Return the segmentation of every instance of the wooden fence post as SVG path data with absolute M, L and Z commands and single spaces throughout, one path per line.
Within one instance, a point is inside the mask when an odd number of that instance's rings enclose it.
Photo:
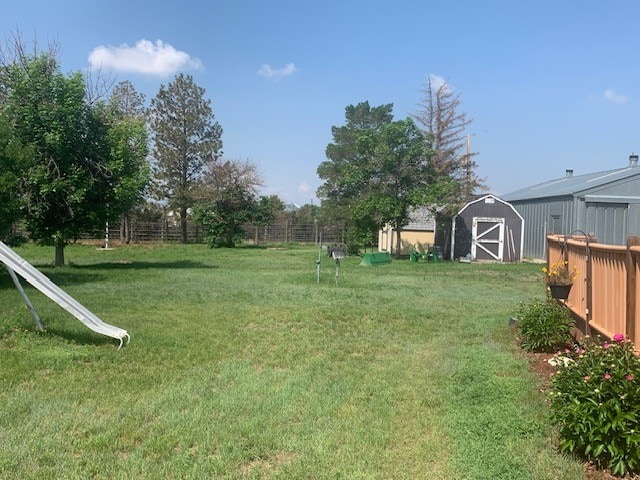
M 637 282 L 636 267 L 636 255 L 632 255 L 630 251 L 630 247 L 640 245 L 640 237 L 634 236 L 628 238 L 627 243 L 626 265 L 627 275 L 626 300 L 626 308 L 625 333 L 629 339 L 633 340 L 635 339 L 636 327 L 635 323 L 637 306 L 636 297 Z
M 585 251 L 586 273 L 586 313 L 585 317 L 586 325 L 586 331 L 587 335 L 591 335 L 590 328 L 590 323 L 592 316 L 593 301 L 592 278 L 592 269 L 591 254 L 589 245 L 590 239 L 589 235 L 585 235 Z

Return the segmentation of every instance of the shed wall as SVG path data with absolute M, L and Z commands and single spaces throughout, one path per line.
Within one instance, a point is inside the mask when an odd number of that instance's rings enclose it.
M 573 230 L 572 226 L 573 220 L 573 198 L 565 198 L 512 201 L 511 203 L 523 218 L 525 223 L 523 245 L 523 257 L 528 258 L 544 258 L 546 251 L 546 236 L 549 231 L 559 234 L 569 233 Z
M 640 204 L 630 204 L 629 209 L 627 221 L 627 236 L 640 236 Z
M 465 206 L 455 218 L 455 227 L 454 250 L 452 258 L 456 259 L 467 256 L 472 251 L 473 223 L 473 218 L 485 218 L 489 219 L 498 218 L 504 219 L 504 240 L 503 261 L 521 261 L 522 227 L 522 220 L 512 206 L 497 199 L 490 201 L 493 196 L 489 196 L 487 201 L 480 201 L 472 202 Z M 493 234 L 497 235 L 497 231 Z
M 585 233 L 593 233 L 599 243 L 612 244 L 619 244 L 622 240 L 627 238 L 628 203 L 623 203 L 586 202 L 585 217 Z
M 431 231 L 403 230 L 401 233 L 401 244 L 400 253 L 407 254 L 413 251 L 419 251 L 423 252 L 435 243 L 435 232 Z M 378 251 L 386 251 L 392 253 L 396 253 L 397 249 L 396 240 L 396 231 L 392 228 L 388 228 L 388 230 L 379 230 Z
M 637 205 L 640 201 L 640 183 L 636 177 L 585 191 L 576 201 L 577 209 L 576 221 L 574 228 L 587 233 L 593 233 L 599 243 L 603 243 L 615 245 L 624 245 L 629 235 L 640 235 L 640 209 Z

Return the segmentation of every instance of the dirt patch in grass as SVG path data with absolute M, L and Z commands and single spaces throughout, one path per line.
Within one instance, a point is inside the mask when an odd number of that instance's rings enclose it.
M 290 463 L 297 458 L 297 454 L 292 452 L 279 452 L 268 458 L 256 458 L 241 466 L 241 472 L 243 476 L 251 476 L 255 470 L 258 470 L 260 477 L 276 470 L 278 470 L 284 465 Z

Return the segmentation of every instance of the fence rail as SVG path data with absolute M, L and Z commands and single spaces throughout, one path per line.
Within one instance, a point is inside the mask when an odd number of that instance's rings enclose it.
M 626 246 L 600 244 L 586 237 L 575 237 L 559 235 L 547 235 L 547 266 L 559 261 L 567 261 L 570 269 L 577 268 L 578 272 L 565 305 L 583 321 L 583 333 L 589 333 L 592 329 L 603 336 L 611 339 L 617 333 L 624 333 L 636 346 L 636 350 L 640 345 L 640 284 L 637 280 L 640 273 L 640 237 L 630 237 Z
M 345 244 L 345 228 L 341 226 L 323 225 L 318 223 L 296 224 L 288 222 L 282 222 L 265 226 L 243 225 L 243 242 L 253 244 L 263 244 L 289 242 L 296 243 L 316 243 L 321 240 L 327 244 L 334 243 Z M 135 243 L 164 242 L 179 242 L 181 238 L 181 226 L 166 222 L 145 222 L 135 221 L 130 223 L 130 242 Z M 123 240 L 123 233 L 120 223 L 109 224 L 108 229 L 95 231 L 83 236 L 83 240 L 105 241 L 107 234 L 110 242 L 117 242 Z M 189 243 L 201 243 L 206 240 L 202 227 L 190 221 L 187 225 L 187 237 Z M 14 233 L 28 236 L 26 232 L 17 225 Z

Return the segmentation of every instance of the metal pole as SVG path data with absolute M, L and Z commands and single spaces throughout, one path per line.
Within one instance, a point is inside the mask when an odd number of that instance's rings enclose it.
M 37 327 L 39 331 L 43 331 L 44 327 L 36 311 L 25 292 L 16 274 L 12 269 L 7 266 L 7 269 L 13 281 L 24 301 L 31 313 L 34 318 Z
M 320 281 L 320 272 L 321 262 L 322 242 L 322 232 L 320 232 L 319 236 L 319 240 L 318 247 L 319 245 L 318 254 L 318 258 L 316 262 L 317 270 L 317 282 L 319 285 Z

